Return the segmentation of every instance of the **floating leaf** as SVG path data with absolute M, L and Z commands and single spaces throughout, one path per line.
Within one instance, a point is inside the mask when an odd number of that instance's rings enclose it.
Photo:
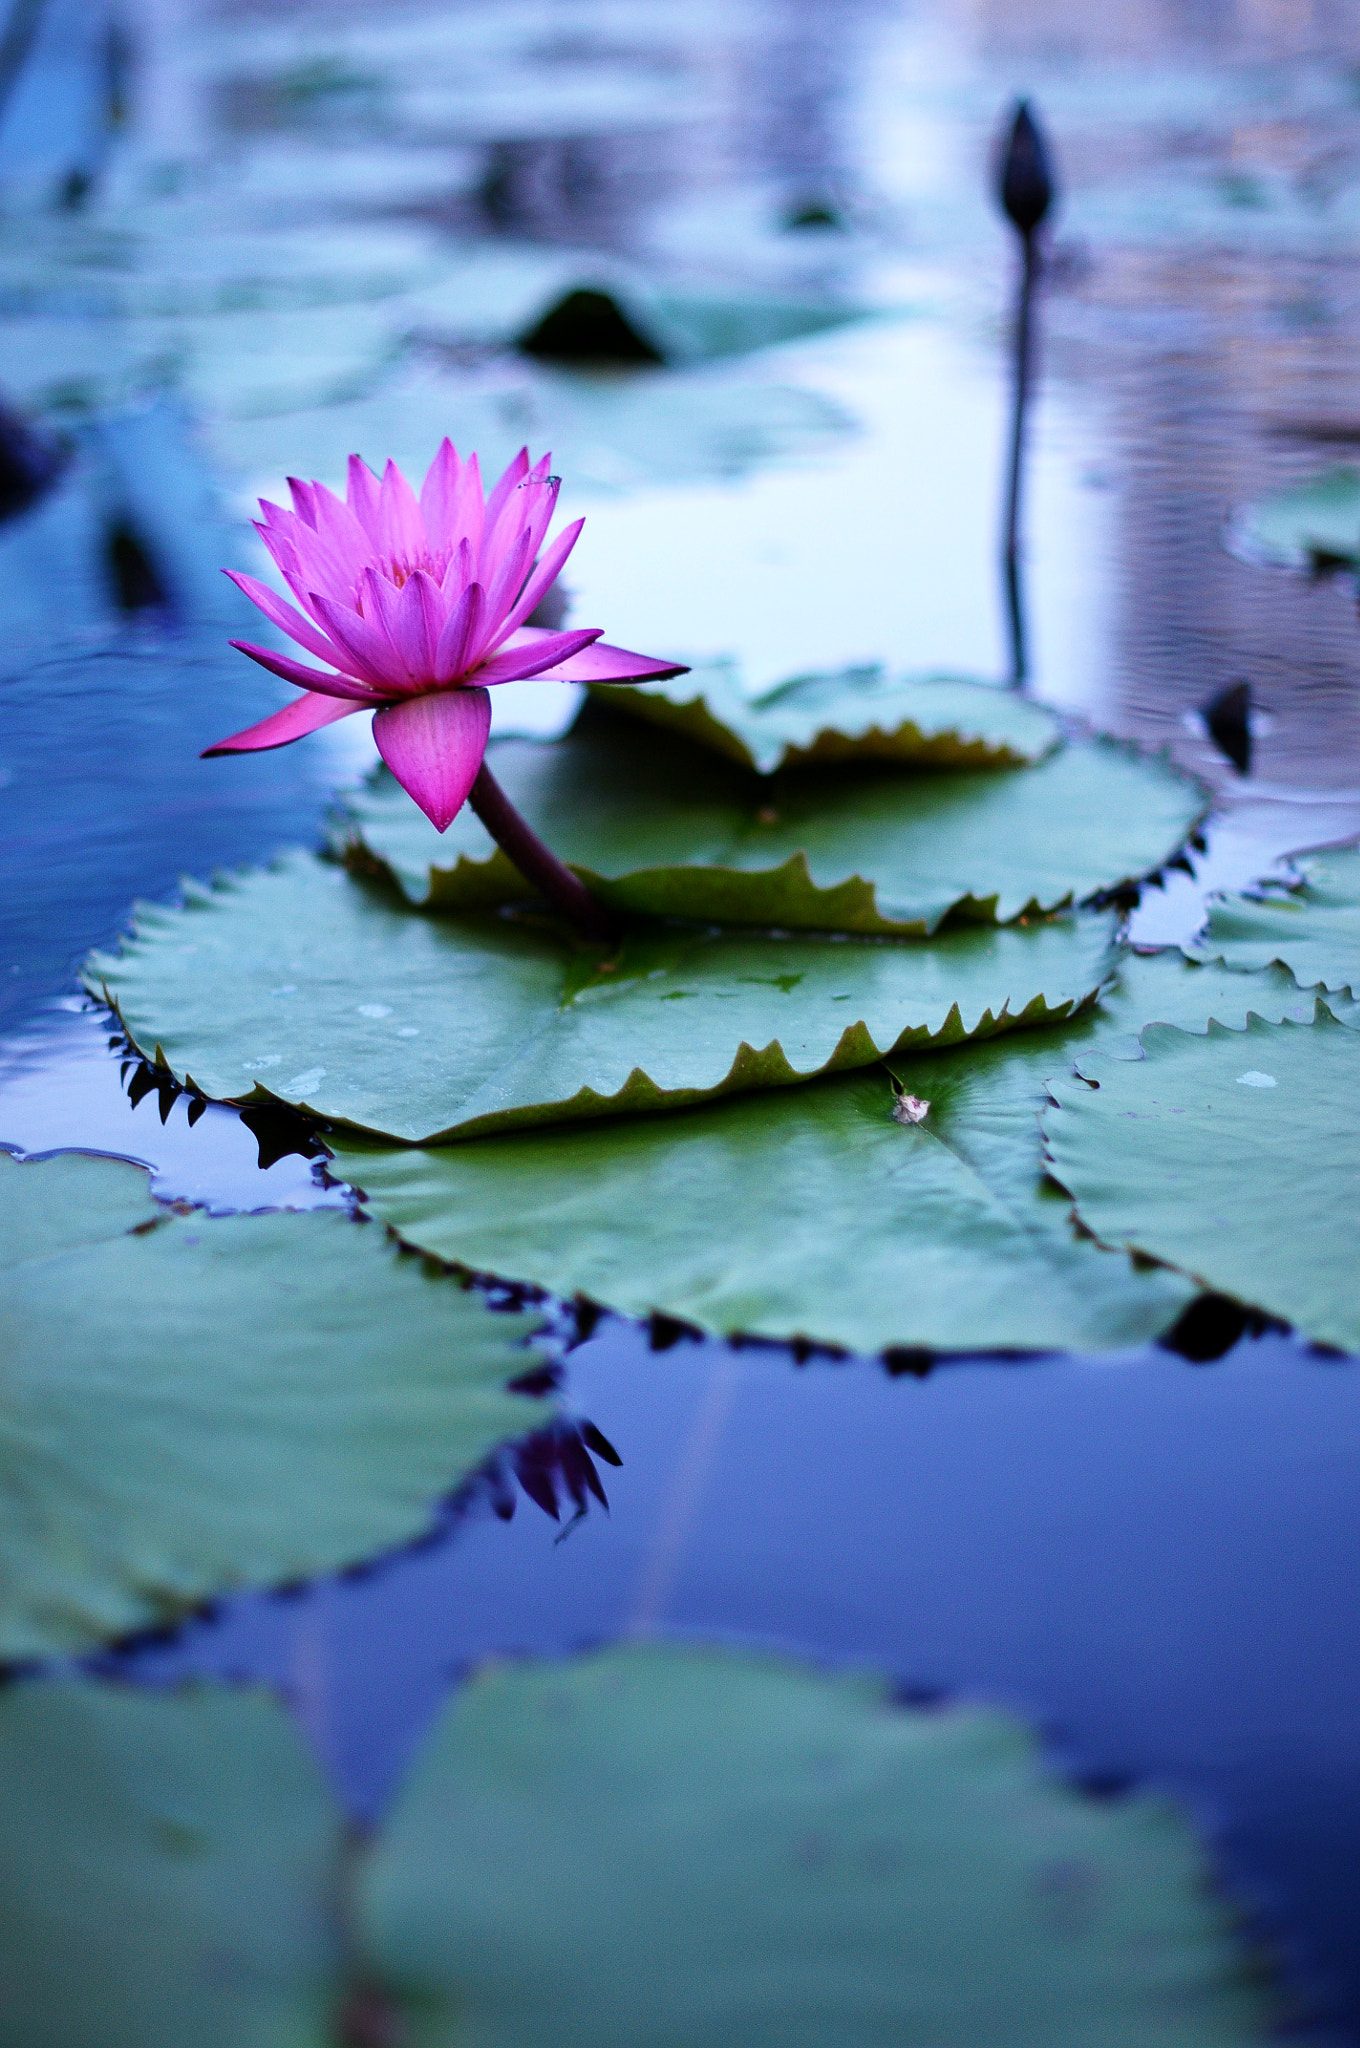
M 907 774 L 852 767 L 759 780 L 701 747 L 588 705 L 573 732 L 549 747 L 514 739 L 494 744 L 488 757 L 511 798 L 541 836 L 608 901 L 629 912 L 721 923 L 926 936 L 951 914 L 998 923 L 1055 908 L 1154 869 L 1178 847 L 1205 807 L 1198 788 L 1168 767 L 1107 742 L 1071 745 L 1028 770 Z M 524 899 L 526 886 L 468 807 L 440 837 L 386 774 L 351 798 L 348 836 L 357 862 L 386 869 L 413 902 L 464 909 Z
M 506 1665 L 481 1673 L 451 1702 L 362 1878 L 362 1913 L 373 1967 L 405 2019 L 412 2048 L 527 2048 L 547 2040 L 587 2041 L 604 2048 L 898 2048 L 1090 2048 L 1206 2048 L 1256 2039 L 1265 2003 L 1248 1980 L 1190 1832 L 1170 1808 L 1148 1797 L 1097 1806 L 1043 1770 L 1030 1737 L 1003 1715 L 959 1710 L 928 1716 L 894 1710 L 881 1683 L 813 1674 L 774 1659 L 653 1645 L 617 1649 L 572 1663 Z
M 1015 692 L 957 676 L 887 676 L 879 669 L 850 669 L 837 674 L 797 677 L 753 699 L 744 694 L 730 664 L 714 664 L 656 684 L 596 687 L 595 696 L 662 728 L 682 732 L 762 775 L 805 763 L 885 760 L 938 769 L 1033 765 L 1060 745 L 1063 731 L 1055 714 Z
M 341 1818 L 294 1725 L 266 1695 L 219 1688 L 165 1695 L 82 1683 L 15 1685 L 0 1695 L 0 1955 L 8 2048 L 323 2048 L 331 2040 L 514 2044 L 558 2037 L 620 2044 L 931 2048 L 944 2040 L 987 2048 L 1241 2048 L 1268 2020 L 1190 1831 L 1170 1807 L 1146 1797 L 1099 1805 L 1054 1779 L 1021 1727 L 995 1712 L 905 1713 L 874 1680 L 822 1676 L 764 1656 L 634 1645 L 585 1659 L 486 1669 L 450 1701 L 385 1830 L 370 1844 L 345 1846 Z
M 830 1069 L 864 1066 L 892 1047 L 952 1042 L 1062 1015 L 1093 996 L 1106 972 L 1110 923 L 1094 916 L 1015 929 L 956 930 L 933 944 L 667 929 L 634 935 L 604 963 L 531 924 L 412 915 L 378 890 L 309 855 L 291 854 L 272 867 L 223 879 L 211 890 L 189 889 L 183 910 L 144 908 L 121 957 L 96 956 L 86 968 L 89 985 L 113 999 L 135 1044 L 215 1098 L 285 1101 L 346 1125 L 415 1143 L 559 1120 L 682 1106 L 721 1092 L 788 1085 Z
M 1360 850 L 1329 852 L 1311 861 L 1305 887 L 1288 897 L 1254 900 L 1238 895 L 1212 905 L 1205 934 L 1185 951 L 1195 959 L 1220 961 L 1235 969 L 1252 971 L 1278 961 L 1303 985 L 1348 990 L 1360 997 Z
M 381 1234 L 335 1212 L 214 1219 L 166 1214 L 149 1201 L 141 1169 L 68 1153 L 41 1163 L 0 1162 L 0 1660 L 42 1655 L 162 1621 L 233 1583 L 291 1579 L 350 1562 L 414 1537 L 428 1524 L 430 1500 L 456 1485 L 501 1441 L 541 1421 L 544 1409 L 504 1389 L 528 1361 L 522 1344 L 537 1322 L 501 1313 L 401 1255 Z
M 522 1135 L 431 1150 L 380 1151 L 337 1139 L 338 1167 L 404 1240 L 471 1269 L 499 1273 L 640 1315 L 656 1312 L 721 1333 L 807 1338 L 865 1352 L 916 1346 L 944 1349 L 1092 1349 L 1146 1341 L 1169 1328 L 1193 1296 L 1180 1277 L 1143 1272 L 1073 1234 L 1067 1200 L 1044 1178 L 1038 1122 L 1050 1077 L 1069 1074 L 1073 1058 L 1096 1045 L 1136 1057 L 1138 1028 L 1154 1016 L 1204 1029 L 1211 1014 L 1242 1029 L 1249 1008 L 1312 1016 L 1313 1002 L 1284 974 L 1254 978 L 1187 965 L 1176 956 L 1123 956 L 1121 977 L 1093 1013 L 1061 1026 L 887 1061 L 901 1091 L 930 1104 L 927 1116 L 904 1129 L 892 1085 L 881 1070 L 669 1117 Z
M 333 1897 L 339 1854 L 339 1818 L 319 1770 L 279 1708 L 264 1695 L 216 1689 L 173 1697 L 91 1685 L 33 1683 L 0 1691 L 0 1964 L 7 2048 L 294 2048 L 322 2048 L 335 2005 L 339 1960 Z
M 1338 1023 L 1323 1005 L 1314 1024 L 1269 1024 L 1251 1017 L 1244 1035 L 1214 1027 L 1202 1038 L 1160 1025 L 1144 1030 L 1142 1061 L 1080 1060 L 1077 1080 L 1054 1087 L 1057 1105 L 1043 1119 L 1051 1171 L 1072 1194 L 1081 1221 L 1105 1244 L 1129 1247 L 1185 1271 L 1209 1288 L 1294 1323 L 1306 1336 L 1355 1351 L 1360 1342 L 1360 1031 Z
M 1233 550 L 1263 564 L 1316 571 L 1360 566 L 1360 470 L 1338 466 L 1303 484 L 1247 507 L 1235 520 L 1228 536 Z

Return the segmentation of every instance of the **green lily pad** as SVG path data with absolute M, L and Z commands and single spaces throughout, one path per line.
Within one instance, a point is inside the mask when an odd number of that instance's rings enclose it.
M 399 2039 L 413 2048 L 576 2039 L 640 2048 L 780 2044 L 780 2048 L 1088 2048 L 1246 2048 L 1270 2019 L 1188 1826 L 1158 1799 L 1096 1804 L 1044 1770 L 1030 1736 L 1000 1713 L 906 1713 L 876 1680 L 823 1676 L 768 1657 L 637 1644 L 582 1659 L 483 1669 L 448 1704 L 386 1826 L 369 1845 L 346 1844 L 342 1819 L 295 1725 L 268 1696 L 218 1687 L 167 1694 L 85 1683 L 19 1684 L 0 1693 L 0 1964 L 10 2048 L 324 2048 L 333 2040 Z
M 1249 1980 L 1191 1834 L 1172 1809 L 1148 1797 L 1097 1806 L 1044 1771 L 1030 1736 L 1001 1714 L 957 1710 L 929 1716 L 895 1711 L 881 1682 L 812 1674 L 778 1660 L 691 1648 L 632 1645 L 571 1663 L 510 1665 L 482 1672 L 451 1701 L 361 1879 L 361 1909 L 372 1966 L 406 2023 L 411 2048 L 528 2048 L 545 2040 L 588 2041 L 604 2048 L 878 2048 L 1204 2048 L 1260 2038 L 1266 2003 Z
M 333 1899 L 339 1855 L 340 1820 L 319 1769 L 279 1708 L 265 1696 L 220 1688 L 170 1696 L 94 1685 L 33 1683 L 0 1691 L 0 1964 L 7 2048 L 278 2048 L 321 2048 L 336 1999 L 339 1958 Z
M 498 1442 L 533 1426 L 543 1411 L 504 1386 L 536 1360 L 522 1345 L 538 1321 L 500 1313 L 401 1254 L 381 1233 L 336 1212 L 213 1219 L 169 1214 L 149 1201 L 141 1169 L 69 1153 L 37 1164 L 0 1159 L 0 1661 L 50 1654 L 165 1620 L 232 1584 L 285 1580 L 340 1566 L 412 1538 L 428 1525 L 430 1502 L 465 1478 Z
M 876 668 L 794 678 L 755 698 L 745 695 L 730 664 L 712 664 L 680 677 L 634 686 L 594 686 L 595 696 L 666 730 L 679 731 L 764 776 L 797 765 L 865 760 L 954 769 L 1033 765 L 1062 743 L 1062 727 L 1055 714 L 1016 692 L 958 676 L 887 676 Z
M 1205 808 L 1200 789 L 1161 761 L 1143 759 L 1108 741 L 1067 746 L 1032 769 L 906 774 L 854 766 L 759 780 L 676 733 L 656 733 L 589 704 L 571 734 L 549 746 L 507 738 L 489 750 L 494 772 L 532 827 L 607 901 L 631 913 L 727 924 L 926 936 L 950 916 L 999 923 L 1057 908 L 1157 868 L 1183 840 Z M 524 900 L 527 887 L 467 806 L 441 837 L 385 773 L 348 801 L 347 842 L 356 865 L 386 870 L 414 903 L 462 910 Z
M 1235 969 L 1253 971 L 1275 962 L 1287 967 L 1301 984 L 1360 994 L 1360 851 L 1349 849 L 1326 853 L 1310 861 L 1308 878 L 1303 888 L 1288 897 L 1256 900 L 1236 895 L 1212 906 L 1204 935 L 1185 949 L 1190 958 L 1220 961 Z
M 1254 978 L 1188 965 L 1175 956 L 1123 956 L 1120 978 L 1092 1012 L 1061 1026 L 887 1061 L 901 1089 L 931 1106 L 920 1124 L 898 1122 L 892 1085 L 881 1069 L 669 1117 L 528 1134 L 431 1150 L 379 1150 L 336 1138 L 337 1170 L 362 1188 L 372 1210 L 406 1241 L 470 1269 L 500 1273 L 642 1316 L 655 1311 L 721 1334 L 810 1339 L 865 1352 L 920 1346 L 940 1350 L 1102 1348 L 1150 1340 L 1173 1324 L 1195 1291 L 1178 1276 L 1142 1271 L 1072 1232 L 1068 1201 L 1044 1176 L 1038 1121 L 1050 1077 L 1067 1075 L 1074 1058 L 1096 1046 L 1136 1058 L 1138 1028 L 1153 1017 L 1205 1029 L 1212 1015 L 1242 1030 L 1249 1008 L 1312 1017 L 1314 1000 L 1282 973 Z
M 1264 564 L 1313 571 L 1360 566 L 1360 470 L 1338 466 L 1304 483 L 1246 508 L 1233 524 L 1230 537 L 1236 551 Z
M 94 956 L 86 970 L 89 987 L 113 1000 L 136 1046 L 214 1098 L 286 1101 L 345 1126 L 413 1142 L 686 1105 L 723 1092 L 785 1086 L 829 1070 L 864 1066 L 892 1048 L 957 1041 L 1065 1015 L 1094 996 L 1107 970 L 1110 921 L 1100 917 L 951 932 L 929 946 L 909 942 L 667 929 L 634 935 L 605 963 L 530 923 L 412 915 L 382 891 L 313 856 L 293 853 L 274 866 L 187 890 L 184 909 L 145 908 L 121 956 Z
M 1077 1080 L 1057 1085 L 1043 1127 L 1051 1171 L 1072 1195 L 1079 1218 L 1104 1244 L 1131 1248 L 1191 1274 L 1203 1285 L 1289 1321 L 1313 1339 L 1356 1351 L 1360 1344 L 1360 1035 L 1320 1005 L 1315 1023 L 1268 1024 L 1252 1017 L 1244 1035 L 1212 1027 L 1204 1038 L 1159 1025 L 1144 1030 L 1142 1061 L 1080 1060 Z

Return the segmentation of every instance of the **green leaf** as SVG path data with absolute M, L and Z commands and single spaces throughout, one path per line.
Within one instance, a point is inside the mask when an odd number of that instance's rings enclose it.
M 431 1500 L 463 1480 L 497 1443 L 534 1425 L 542 1410 L 504 1387 L 535 1358 L 521 1347 L 538 1321 L 500 1313 L 398 1251 L 379 1231 L 335 1212 L 211 1219 L 154 1209 L 139 1168 L 72 1154 L 32 1164 L 0 1155 L 0 1243 L 7 1247 L 0 1301 L 0 1660 L 44 1655 L 166 1620 L 231 1584 L 293 1579 L 356 1560 L 415 1537 L 428 1525 Z
M 892 1087 L 881 1070 L 666 1118 L 522 1135 L 434 1150 L 379 1151 L 336 1139 L 340 1171 L 362 1187 L 373 1210 L 407 1241 L 474 1270 L 489 1270 L 642 1316 L 656 1311 L 722 1334 L 800 1337 L 866 1352 L 918 1346 L 948 1350 L 1098 1348 L 1148 1341 L 1173 1323 L 1194 1292 L 1180 1278 L 1140 1271 L 1072 1233 L 1068 1203 L 1043 1175 L 1038 1123 L 1050 1077 L 1068 1074 L 1073 1058 L 1096 1045 L 1135 1057 L 1138 1027 L 1156 1016 L 1204 1029 L 1211 1014 L 1242 1029 L 1249 1004 L 1279 1016 L 1313 1007 L 1286 974 L 1249 979 L 1163 957 L 1124 956 L 1120 979 L 1093 1013 L 1061 1027 L 887 1061 L 902 1089 L 931 1105 L 924 1122 L 906 1128 L 895 1119 Z
M 675 678 L 633 686 L 595 686 L 593 695 L 664 729 L 682 732 L 762 775 L 809 762 L 892 761 L 937 769 L 1032 765 L 1061 745 L 1062 731 L 1057 715 L 1015 692 L 957 676 L 888 676 L 874 668 L 795 678 L 753 699 L 744 693 L 732 665 L 719 662 Z
M 1103 1243 L 1131 1248 L 1188 1272 L 1203 1285 L 1294 1323 L 1308 1338 L 1360 1350 L 1360 1273 L 1357 1268 L 1355 1219 L 1360 1198 L 1360 1031 L 1337 1022 L 1323 1005 L 1314 1024 L 1269 1024 L 1252 1017 L 1243 1035 L 1214 1027 L 1202 1038 L 1159 1025 L 1144 1031 L 1142 1061 L 1080 1060 L 1079 1080 L 1058 1085 L 1043 1127 L 1052 1171 L 1073 1196 L 1079 1218 Z
M 95 956 L 86 969 L 89 986 L 113 999 L 135 1044 L 215 1098 L 289 1101 L 347 1126 L 413 1142 L 692 1103 L 718 1093 L 786 1085 L 832 1069 L 865 1066 L 893 1047 L 952 1042 L 1062 1015 L 1093 996 L 1106 972 L 1110 923 L 1101 918 L 951 932 L 932 944 L 667 929 L 635 935 L 606 963 L 533 924 L 414 915 L 379 890 L 310 855 L 291 854 L 270 869 L 224 878 L 210 891 L 189 889 L 183 910 L 144 909 L 121 957 Z
M 620 1648 L 573 1663 L 508 1665 L 482 1672 L 451 1702 L 362 1878 L 361 1908 L 372 1966 L 403 2012 L 412 2048 L 524 2048 L 555 2040 L 618 2048 L 1078 2048 L 1206 2048 L 1256 2039 L 1265 2019 L 1187 1826 L 1151 1797 L 1098 1806 L 1045 1772 L 1030 1737 L 1001 1714 L 956 1710 L 928 1716 L 895 1710 L 879 1682 L 811 1674 L 775 1659 L 654 1645 Z
M 717 923 L 925 936 L 951 915 L 1000 923 L 1067 904 L 1157 868 L 1183 840 L 1205 808 L 1200 789 L 1161 761 L 1143 759 L 1110 742 L 1070 745 L 1031 769 L 909 774 L 854 766 L 759 780 L 705 748 L 589 705 L 568 737 L 549 746 L 507 739 L 489 750 L 494 772 L 530 824 L 603 898 L 629 912 Z M 390 776 L 383 775 L 349 800 L 347 839 L 357 866 L 383 868 L 414 903 L 465 909 L 523 900 L 527 888 L 467 806 L 441 838 Z
M 1360 470 L 1339 466 L 1322 473 L 1303 484 L 1248 506 L 1235 520 L 1230 537 L 1236 551 L 1269 565 L 1316 570 L 1360 566 Z
M 1195 959 L 1220 961 L 1235 969 L 1252 971 L 1276 961 L 1290 970 L 1301 984 L 1360 994 L 1360 852 L 1353 849 L 1329 852 L 1310 861 L 1305 887 L 1289 897 L 1256 901 L 1238 895 L 1212 905 L 1205 934 L 1185 951 Z
M 329 2034 L 339 1963 L 333 1896 L 339 1851 L 340 1821 L 320 1773 L 280 1709 L 263 1695 L 217 1689 L 171 1696 L 94 1685 L 32 1683 L 0 1691 L 0 1964 L 7 2048 L 269 2048 L 323 2048 Z

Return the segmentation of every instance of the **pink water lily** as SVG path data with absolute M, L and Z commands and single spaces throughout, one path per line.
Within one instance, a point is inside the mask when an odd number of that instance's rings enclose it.
M 358 456 L 350 456 L 345 500 L 320 484 L 289 479 L 293 510 L 262 501 L 257 529 L 302 612 L 252 575 L 226 572 L 272 623 L 330 668 L 320 670 L 249 642 L 230 643 L 307 694 L 275 714 L 206 750 L 210 756 L 286 745 L 340 718 L 372 710 L 374 742 L 389 768 L 440 832 L 446 829 L 481 776 L 491 717 L 489 687 L 530 677 L 570 682 L 626 683 L 684 673 L 682 666 L 606 645 L 595 628 L 553 632 L 525 623 L 556 580 L 582 528 L 579 518 L 543 549 L 560 482 L 548 473 L 549 457 L 531 466 L 525 448 L 486 495 L 475 453 L 464 463 L 446 437 L 429 468 L 418 498 L 396 463 L 389 460 L 380 482 Z

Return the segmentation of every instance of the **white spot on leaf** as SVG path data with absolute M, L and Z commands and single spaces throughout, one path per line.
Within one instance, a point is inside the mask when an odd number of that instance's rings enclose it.
M 357 1013 L 368 1019 L 380 1019 L 388 1017 L 393 1013 L 391 1006 L 379 1003 L 365 1003 L 357 1006 Z
M 1243 1085 L 1255 1088 L 1274 1088 L 1277 1084 L 1273 1076 L 1258 1070 L 1251 1070 L 1238 1077 L 1238 1085 Z
M 317 1086 L 324 1078 L 327 1071 L 323 1065 L 308 1070 L 292 1078 L 286 1085 L 291 1093 L 303 1094 Z

